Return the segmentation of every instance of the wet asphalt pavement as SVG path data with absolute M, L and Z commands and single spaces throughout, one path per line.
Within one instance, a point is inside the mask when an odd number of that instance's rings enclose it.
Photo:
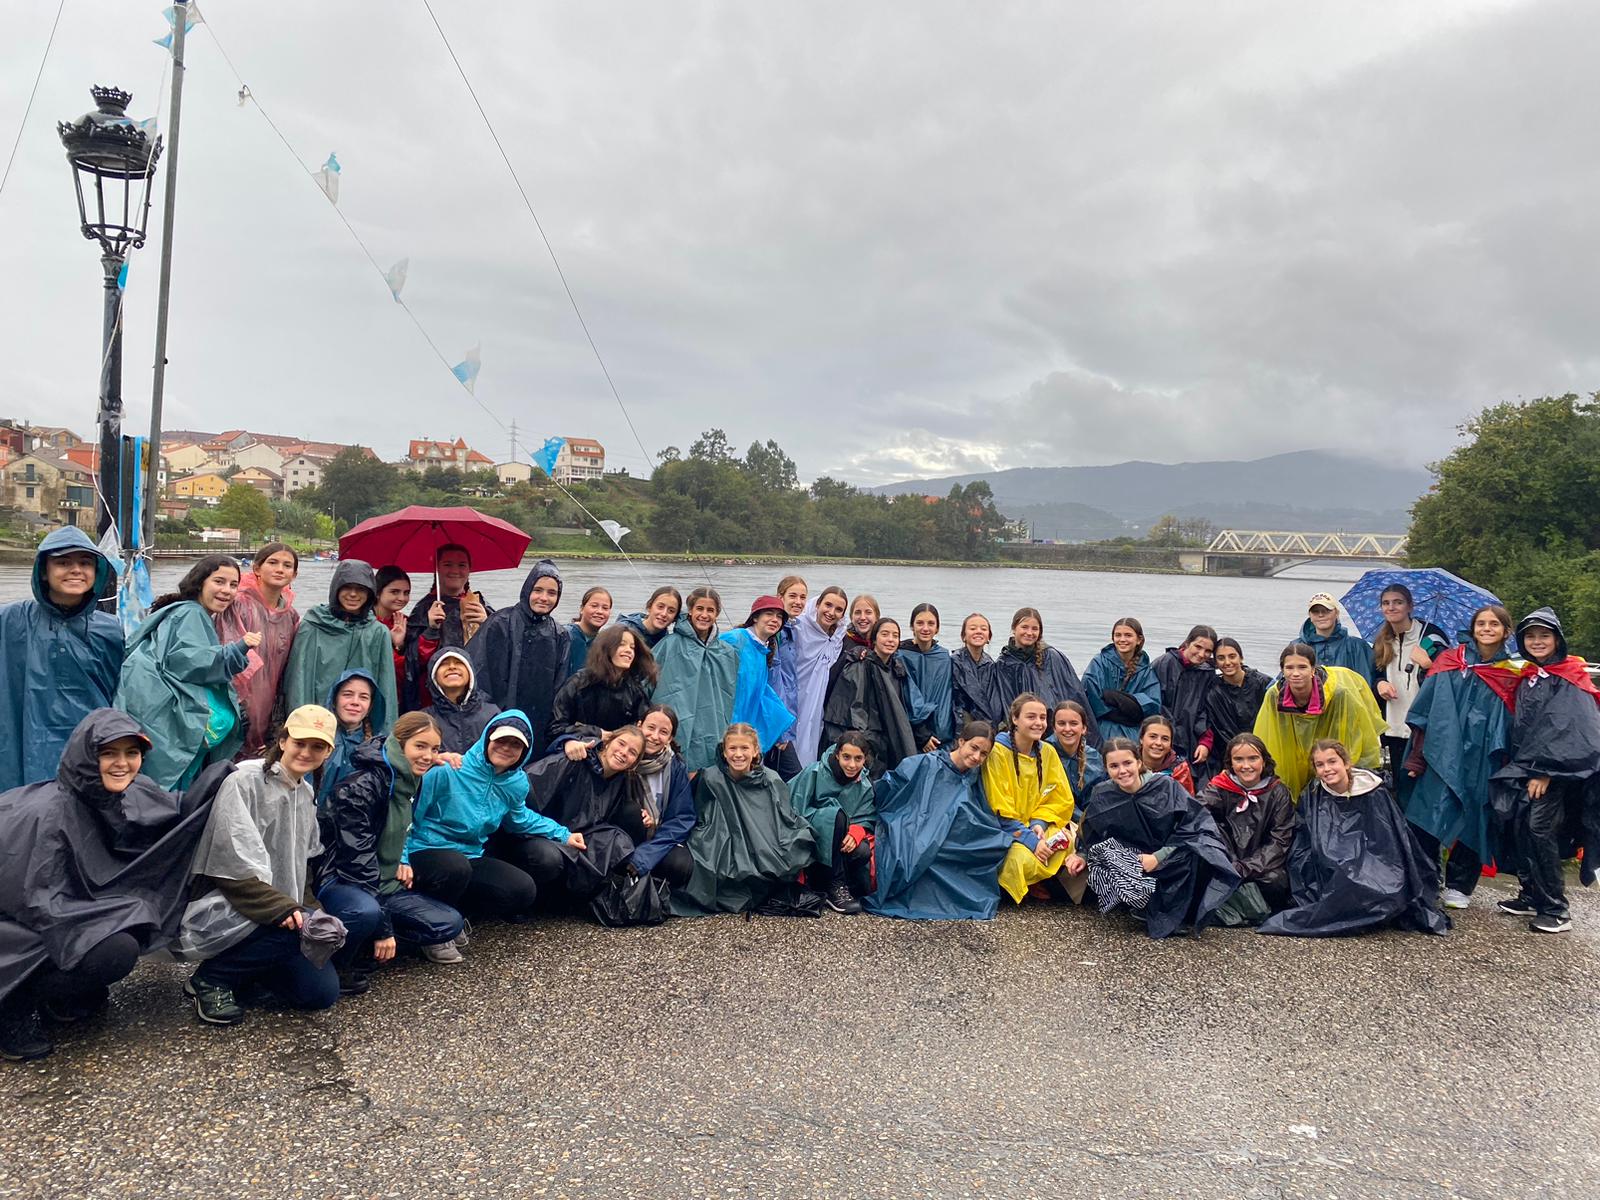
M 1157 945 L 1124 920 L 1047 907 L 1007 911 L 991 924 L 910 924 L 874 918 L 676 920 L 662 929 L 610 931 L 573 921 L 481 929 L 462 968 L 409 962 L 380 974 L 375 991 L 315 1017 L 256 1011 L 236 1030 L 200 1026 L 179 996 L 182 968 L 149 961 L 114 991 L 112 1008 L 35 1065 L 0 1064 L 0 1196 L 549 1197 L 1587 1197 L 1600 1195 L 1600 1123 L 1593 1080 L 1600 1049 L 1600 896 L 1576 895 L 1574 934 L 1540 938 L 1488 907 L 1504 891 L 1488 880 L 1449 938 L 1391 933 L 1344 941 L 1297 941 L 1226 930 Z

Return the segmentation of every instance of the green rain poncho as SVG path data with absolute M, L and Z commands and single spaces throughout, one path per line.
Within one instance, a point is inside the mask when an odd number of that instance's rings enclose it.
M 758 764 L 740 779 L 731 779 L 723 762 L 703 770 L 697 778 L 695 797 L 699 820 L 687 843 L 693 859 L 693 874 L 688 885 L 671 893 L 674 914 L 692 916 L 751 910 L 765 900 L 775 885 L 791 879 L 813 862 L 817 847 L 810 827 L 792 808 L 787 787 L 776 773 Z
M 116 698 L 116 707 L 134 717 L 151 737 L 152 749 L 144 758 L 142 773 L 170 790 L 192 779 L 205 764 L 230 760 L 243 739 L 241 718 L 232 679 L 246 664 L 248 650 L 242 640 L 221 645 L 210 614 L 198 602 L 186 600 L 172 603 L 152 612 L 129 639 Z
M 847 825 L 858 826 L 870 833 L 877 825 L 872 781 L 864 767 L 856 779 L 847 783 L 840 781 L 836 769 L 836 747 L 830 747 L 819 761 L 804 770 L 791 782 L 791 804 L 796 813 L 810 825 L 816 844 L 819 863 L 831 865 L 838 813 L 843 812 Z
M 345 674 L 358 669 L 375 679 L 383 707 L 374 706 L 374 736 L 386 736 L 390 725 L 400 711 L 396 694 L 393 645 L 389 629 L 378 622 L 371 612 L 376 599 L 373 568 L 358 560 L 344 560 L 337 566 L 330 586 L 328 603 L 314 607 L 302 620 L 292 648 L 282 686 L 288 711 L 307 704 L 324 705 L 333 685 Z M 341 587 L 364 586 L 372 599 L 359 615 L 343 614 L 337 597 Z
M 1352 766 L 1378 770 L 1383 755 L 1380 738 L 1386 723 L 1367 682 L 1354 671 L 1337 666 L 1316 668 L 1317 687 L 1306 710 L 1283 708 L 1283 683 L 1274 683 L 1267 691 L 1253 732 L 1264 741 L 1277 765 L 1277 775 L 1297 798 L 1312 778 L 1311 749 L 1316 740 L 1327 738 L 1339 740 L 1350 753 Z
M 740 663 L 738 651 L 713 634 L 709 642 L 699 640 L 687 615 L 682 615 L 652 651 L 660 673 L 653 697 L 654 703 L 670 706 L 678 718 L 677 741 L 682 750 L 685 767 L 690 773 L 702 770 L 716 763 L 721 739 L 732 719 L 733 704 Z

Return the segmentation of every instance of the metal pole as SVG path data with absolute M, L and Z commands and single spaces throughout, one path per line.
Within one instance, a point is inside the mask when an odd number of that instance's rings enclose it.
M 164 192 L 163 229 L 159 274 L 154 372 L 143 527 L 141 539 L 143 547 L 153 548 L 155 520 L 159 504 L 158 487 L 170 288 L 171 266 L 183 82 L 185 74 L 184 59 L 185 32 L 189 8 L 188 0 L 176 0 L 172 50 L 173 65 L 168 137 L 168 161 Z
M 121 393 L 122 346 L 120 273 L 125 262 L 121 256 L 106 254 L 102 258 L 104 276 L 103 347 L 98 419 L 100 439 L 99 456 L 99 494 L 97 498 L 97 537 L 103 537 L 114 521 L 121 492 L 121 429 L 123 408 Z

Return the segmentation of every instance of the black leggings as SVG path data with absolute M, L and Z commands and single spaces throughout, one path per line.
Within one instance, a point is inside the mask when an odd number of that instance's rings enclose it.
M 865 840 L 861 841 L 847 854 L 839 848 L 849 828 L 849 821 L 841 809 L 836 816 L 833 843 L 827 862 L 823 862 L 824 848 L 818 847 L 819 861 L 808 868 L 807 877 L 817 889 L 827 889 L 841 873 L 850 892 L 857 897 L 865 895 L 871 890 L 870 883 L 872 855 L 871 843 Z
M 693 874 L 694 865 L 692 855 L 686 846 L 681 844 L 672 848 L 657 864 L 652 870 L 651 874 L 666 881 L 671 887 L 680 888 L 687 886 Z
M 536 881 L 519 867 L 485 854 L 471 859 L 454 850 L 420 850 L 409 855 L 416 889 L 443 902 L 476 919 L 502 919 L 520 922 L 534 909 L 539 890 Z
M 36 973 L 7 1000 L 6 1008 L 23 1010 L 47 1002 L 67 1007 L 96 1005 L 103 998 L 109 985 L 127 976 L 136 966 L 140 953 L 139 943 L 131 934 L 116 933 L 99 942 L 88 951 L 76 967 L 66 971 L 49 964 Z

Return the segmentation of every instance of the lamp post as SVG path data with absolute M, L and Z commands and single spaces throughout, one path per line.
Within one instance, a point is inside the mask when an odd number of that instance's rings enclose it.
M 102 537 L 113 522 L 122 491 L 121 386 L 123 273 L 128 250 L 143 247 L 151 197 L 149 187 L 161 149 L 161 137 L 151 137 L 125 115 L 132 94 L 117 88 L 96 86 L 90 89 L 97 108 L 74 122 L 60 122 L 57 127 L 73 172 L 83 237 L 98 241 L 102 250 L 104 306 L 98 418 L 99 432 L 99 482 L 97 500 L 97 534 Z M 123 545 L 129 544 L 129 530 L 119 529 Z

